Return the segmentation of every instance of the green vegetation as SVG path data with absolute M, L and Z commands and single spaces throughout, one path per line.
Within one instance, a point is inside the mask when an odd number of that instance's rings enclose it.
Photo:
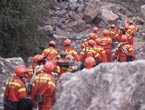
M 5 57 L 21 56 L 24 57 L 34 54 L 36 48 L 43 48 L 47 43 L 46 41 L 48 40 L 47 35 L 48 37 L 49 33 L 39 32 L 37 31 L 39 25 L 43 25 L 43 20 L 47 14 L 47 11 L 50 6 L 49 1 L 50 0 L 1 0 L 0 3 L 0 56 Z

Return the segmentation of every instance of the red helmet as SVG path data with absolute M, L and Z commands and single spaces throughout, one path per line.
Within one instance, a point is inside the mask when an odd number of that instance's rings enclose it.
M 86 68 L 90 68 L 95 66 L 96 64 L 96 62 L 94 58 L 92 57 L 87 57 L 85 60 L 84 64 Z
M 48 45 L 51 46 L 57 47 L 56 46 L 56 42 L 54 41 L 49 41 Z
M 64 42 L 65 47 L 66 46 L 70 46 L 71 44 L 71 40 L 70 39 L 66 39 Z
M 129 27 L 128 23 L 125 23 L 124 26 L 125 29 L 127 30 Z
M 98 28 L 96 27 L 94 27 L 93 30 L 94 33 L 97 33 L 98 32 Z
M 111 24 L 111 28 L 115 28 L 115 24 Z
M 92 46 L 95 45 L 95 41 L 91 39 L 88 41 L 88 44 Z
M 88 36 L 89 39 L 95 39 L 95 34 L 94 33 L 90 33 Z
M 33 58 L 33 62 L 35 63 L 37 63 L 42 60 L 43 60 L 44 56 L 39 54 L 37 56 L 36 54 Z
M 103 30 L 103 35 L 106 36 L 110 35 L 109 34 L 109 31 L 106 29 Z
M 47 72 L 53 72 L 56 67 L 55 63 L 53 61 L 49 61 L 47 62 L 46 62 L 44 66 L 44 70 Z
M 16 67 L 15 68 L 15 72 L 17 76 L 24 77 L 27 72 L 28 74 L 28 69 L 25 65 L 21 65 Z
M 128 20 L 128 24 L 131 25 L 134 23 L 133 20 Z
M 100 44 L 102 40 L 101 38 L 97 38 L 96 40 L 95 38 L 95 42 L 98 44 Z
M 128 42 L 128 39 L 126 35 L 122 35 L 121 38 L 121 42 Z

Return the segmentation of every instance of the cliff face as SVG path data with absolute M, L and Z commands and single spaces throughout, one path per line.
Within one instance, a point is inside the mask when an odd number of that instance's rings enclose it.
M 145 67 L 145 63 L 144 59 L 139 61 L 132 62 L 126 63 L 111 63 L 101 64 L 94 68 L 90 70 L 87 70 L 79 71 L 76 73 L 67 73 L 62 76 L 58 82 L 57 85 L 56 104 L 55 102 L 54 109 L 57 110 L 144 110 L 145 104 Z

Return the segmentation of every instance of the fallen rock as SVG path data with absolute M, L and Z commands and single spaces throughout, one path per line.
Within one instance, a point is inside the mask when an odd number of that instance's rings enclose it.
M 69 32 L 67 32 L 58 27 L 56 27 L 56 35 L 65 36 L 69 36 Z
M 107 63 L 101 64 L 92 69 L 79 71 L 75 73 L 67 73 L 63 74 L 61 78 L 58 80 L 57 85 L 56 102 L 54 106 L 54 110 L 144 110 L 145 100 L 145 67 L 145 60 L 142 60 L 133 62 L 125 63 Z
M 90 22 L 98 15 L 99 11 L 99 5 L 96 3 L 88 3 L 86 8 L 84 12 L 84 17 L 83 18 L 87 23 Z
M 142 17 L 144 17 L 145 20 L 145 5 L 142 5 L 140 8 Z
M 104 20 L 108 22 L 113 22 L 120 17 L 111 11 L 113 10 L 102 9 L 104 10 L 101 10 L 101 15 Z
M 66 23 L 66 27 L 70 28 L 74 31 L 76 32 L 80 32 L 83 31 L 87 26 L 88 28 L 88 26 L 85 21 L 81 20 L 83 19 L 78 19 L 77 21 L 73 21 L 68 23 L 67 25 Z
M 78 19 L 82 19 L 79 14 L 73 11 L 70 11 L 69 14 L 69 16 L 73 19 L 77 21 Z

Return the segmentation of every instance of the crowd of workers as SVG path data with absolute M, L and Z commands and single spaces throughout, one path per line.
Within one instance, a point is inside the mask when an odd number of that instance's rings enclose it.
M 71 48 L 72 41 L 69 39 L 65 39 L 63 44 L 64 48 L 61 52 L 57 51 L 57 46 L 55 41 L 49 41 L 48 46 L 48 48 L 44 49 L 42 53 L 43 54 L 38 54 L 33 57 L 33 64 L 28 67 L 24 65 L 20 65 L 15 68 L 15 73 L 16 75 L 9 79 L 6 83 L 5 91 L 4 96 L 5 96 L 4 101 L 4 106 L 5 110 L 31 110 L 38 107 L 39 109 L 40 110 L 52 110 L 52 106 L 54 102 L 55 98 L 56 84 L 56 80 L 63 74 L 67 72 L 73 72 L 84 69 L 89 69 L 95 66 L 100 63 L 105 62 L 110 62 L 114 60 L 121 62 L 131 61 L 135 60 L 135 55 L 133 49 L 134 36 L 138 30 L 133 21 L 129 20 L 128 22 L 124 24 L 124 28 L 123 29 L 115 26 L 114 24 L 110 25 L 110 29 L 104 29 L 102 32 L 103 36 L 99 36 L 97 32 L 98 32 L 98 28 L 96 27 L 93 28 L 93 32 L 90 33 L 86 39 L 82 41 L 81 46 L 81 51 L 79 54 L 75 49 Z M 112 50 L 113 42 L 117 41 L 119 46 L 115 47 L 115 51 L 113 55 L 111 51 Z

